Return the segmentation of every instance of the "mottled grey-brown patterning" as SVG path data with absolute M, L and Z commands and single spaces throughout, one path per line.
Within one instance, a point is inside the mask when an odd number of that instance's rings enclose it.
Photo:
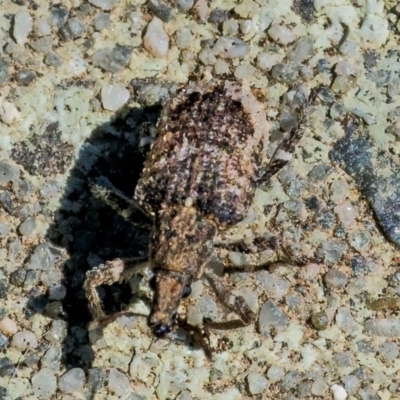
M 162 208 L 185 204 L 186 199 L 210 217 L 214 218 L 218 223 L 225 226 L 235 224 L 244 218 L 252 201 L 255 188 L 255 178 L 259 170 L 262 147 L 261 138 L 254 135 L 254 129 L 241 102 L 232 98 L 222 84 L 215 86 L 211 84 L 205 88 L 193 85 L 181 90 L 164 111 L 159 129 L 159 134 L 150 152 L 136 192 L 136 197 L 144 207 L 149 208 L 155 214 Z

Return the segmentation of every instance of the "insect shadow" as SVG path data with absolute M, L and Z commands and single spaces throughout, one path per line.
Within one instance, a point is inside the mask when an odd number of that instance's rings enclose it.
M 75 367 L 88 368 L 95 356 L 90 344 L 87 326 L 91 319 L 83 287 L 86 271 L 102 263 L 116 258 L 141 257 L 148 254 L 149 230 L 140 227 L 142 217 L 138 212 L 137 219 L 138 225 L 133 225 L 119 215 L 101 200 L 95 198 L 90 190 L 91 182 L 100 177 L 105 177 L 128 197 L 132 197 L 137 182 L 140 176 L 147 151 L 161 111 L 161 105 L 151 107 L 124 109 L 111 120 L 95 129 L 83 145 L 68 178 L 60 208 L 56 212 L 53 224 L 49 228 L 46 239 L 55 245 L 66 249 L 69 257 L 62 267 L 63 283 L 67 290 L 66 295 L 62 302 L 62 315 L 53 317 L 63 319 L 67 322 L 68 332 L 62 344 L 62 362 L 69 368 Z M 109 315 L 120 310 L 120 305 L 128 303 L 131 297 L 131 291 L 127 283 L 101 287 L 104 311 Z

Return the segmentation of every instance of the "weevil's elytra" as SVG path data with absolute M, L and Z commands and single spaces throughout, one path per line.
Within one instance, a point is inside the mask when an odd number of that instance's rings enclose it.
M 149 258 L 155 273 L 155 297 L 149 321 L 156 336 L 164 336 L 176 326 L 176 315 L 181 299 L 188 294 L 192 282 L 202 276 L 214 250 L 214 244 L 224 231 L 244 219 L 252 202 L 257 185 L 260 181 L 269 179 L 272 173 L 287 163 L 290 158 L 284 151 L 286 147 L 293 151 L 295 142 L 300 137 L 298 132 L 289 137 L 271 162 L 266 158 L 266 151 L 269 140 L 269 127 L 263 107 L 256 99 L 248 86 L 227 82 L 212 81 L 205 83 L 192 83 L 181 89 L 164 108 L 159 123 L 157 136 L 150 150 L 134 195 L 134 200 L 153 220 Z M 92 284 L 110 283 L 113 273 L 103 274 L 103 279 L 100 272 L 89 271 L 87 281 L 85 285 L 94 315 L 99 316 L 98 298 Z M 251 313 L 243 300 L 239 299 L 232 308 L 248 324 Z M 225 304 L 222 286 L 216 283 L 211 285 Z M 123 274 L 118 272 L 119 276 L 120 280 Z M 266 167 L 271 164 L 271 171 Z

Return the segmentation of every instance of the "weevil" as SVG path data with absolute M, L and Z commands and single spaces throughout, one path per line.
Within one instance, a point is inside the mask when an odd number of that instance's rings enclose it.
M 208 323 L 210 327 L 220 328 L 242 326 L 250 323 L 254 315 L 242 297 L 236 297 L 233 302 L 221 279 L 207 269 L 208 262 L 218 249 L 232 247 L 226 235 L 227 230 L 242 221 L 246 217 L 258 186 L 270 180 L 271 176 L 288 163 L 302 133 L 301 125 L 289 132 L 271 158 L 267 156 L 270 134 L 270 128 L 263 105 L 257 99 L 247 83 L 239 84 L 227 81 L 210 80 L 189 83 L 178 91 L 164 106 L 157 128 L 157 134 L 147 156 L 141 176 L 131 200 L 114 188 L 114 193 L 120 199 L 126 200 L 130 207 L 141 210 L 152 220 L 149 250 L 149 261 L 155 276 L 155 290 L 152 309 L 149 318 L 149 324 L 157 337 L 164 337 L 174 331 L 178 325 L 177 312 L 182 298 L 190 294 L 190 284 L 204 275 L 224 305 L 239 316 L 240 320 Z M 117 259 L 87 272 L 85 287 L 91 312 L 95 320 L 104 317 L 96 287 L 102 284 L 109 284 L 126 279 L 142 267 L 134 260 Z M 265 237 L 261 241 L 269 248 L 272 259 L 279 257 L 280 241 Z

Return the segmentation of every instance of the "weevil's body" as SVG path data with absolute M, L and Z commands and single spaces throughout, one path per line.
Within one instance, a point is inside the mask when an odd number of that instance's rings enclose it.
M 150 251 L 151 262 L 156 272 L 156 287 L 155 300 L 150 322 L 157 334 L 161 335 L 169 331 L 174 322 L 176 312 L 186 287 L 194 280 L 200 277 L 213 252 L 213 242 L 217 234 L 222 230 L 236 224 L 245 218 L 253 199 L 262 165 L 266 163 L 265 152 L 269 137 L 268 123 L 261 107 L 248 88 L 228 83 L 212 83 L 193 84 L 182 89 L 164 109 L 160 122 L 157 136 L 150 151 L 134 197 L 146 211 L 155 218 L 151 240 Z

